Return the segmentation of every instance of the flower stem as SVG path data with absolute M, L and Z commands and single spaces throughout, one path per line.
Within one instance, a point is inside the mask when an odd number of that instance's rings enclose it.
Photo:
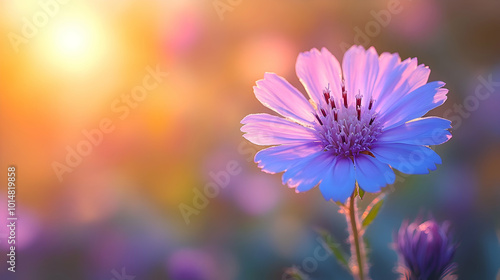
M 362 234 L 360 232 L 359 214 L 357 213 L 356 198 L 355 192 L 349 200 L 349 208 L 346 214 L 346 219 L 349 225 L 347 226 L 349 227 L 351 251 L 351 267 L 353 275 L 356 280 L 368 280 L 369 278 L 368 266 L 366 260 L 365 248 Z

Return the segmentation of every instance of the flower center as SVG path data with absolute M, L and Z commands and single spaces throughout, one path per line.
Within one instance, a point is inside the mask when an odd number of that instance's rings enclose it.
M 320 140 L 323 142 L 325 151 L 330 151 L 337 155 L 344 155 L 350 157 L 368 150 L 375 141 L 377 136 L 381 133 L 381 127 L 372 108 L 374 100 L 370 99 L 369 103 L 362 107 L 362 96 L 359 92 L 355 97 L 356 103 L 349 106 L 347 92 L 342 81 L 342 99 L 334 99 L 328 86 L 323 92 L 323 94 L 326 104 L 318 105 L 316 116 L 317 122 L 315 128 Z

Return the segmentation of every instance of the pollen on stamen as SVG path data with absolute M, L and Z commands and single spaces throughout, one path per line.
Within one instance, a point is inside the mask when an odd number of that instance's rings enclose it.
M 321 111 L 324 117 L 326 117 L 327 114 L 326 113 L 324 109 L 321 109 Z
M 372 99 L 370 99 L 369 106 L 368 105 L 368 110 L 371 110 L 372 106 L 373 106 L 374 100 Z
M 362 97 L 361 93 L 359 93 L 355 96 L 356 100 L 356 107 L 361 106 L 361 101 Z
M 329 104 L 330 98 L 331 97 L 330 94 L 331 90 L 330 92 L 329 86 L 325 88 L 323 92 L 325 101 L 326 101 L 327 105 Z
M 322 108 L 317 108 L 315 116 L 321 126 L 318 129 L 318 133 L 324 144 L 324 149 L 336 155 L 352 156 L 367 151 L 380 133 L 381 129 L 379 124 L 376 120 L 376 115 L 373 111 L 369 111 L 367 107 L 373 107 L 374 100 L 370 98 L 370 102 L 366 106 L 366 110 L 362 104 L 362 96 L 360 92 L 354 96 L 355 100 L 351 109 L 348 105 L 347 92 L 343 82 L 342 87 L 342 96 L 336 100 L 341 103 L 335 104 L 334 98 L 327 86 L 323 92 L 327 106 Z
M 346 80 L 342 79 L 342 86 L 341 84 L 342 90 L 342 96 L 344 103 L 344 107 L 346 108 L 348 107 L 347 102 L 347 92 L 345 88 L 345 81 Z
M 321 120 L 317 114 L 315 114 L 316 119 L 317 119 L 320 124 L 320 125 L 324 125 L 323 124 Z

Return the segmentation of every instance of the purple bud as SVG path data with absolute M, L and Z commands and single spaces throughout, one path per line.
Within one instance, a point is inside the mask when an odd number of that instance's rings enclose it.
M 398 232 L 396 248 L 400 256 L 400 264 L 398 270 L 403 276 L 402 279 L 414 280 L 435 279 L 455 279 L 453 275 L 456 268 L 456 264 L 452 262 L 454 254 L 456 250 L 456 246 L 452 241 L 449 235 L 449 222 L 444 222 L 441 226 L 433 219 L 420 224 L 419 222 L 410 223 L 404 222 Z

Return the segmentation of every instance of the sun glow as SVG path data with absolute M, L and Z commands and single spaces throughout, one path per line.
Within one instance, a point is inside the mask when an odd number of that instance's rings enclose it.
M 59 19 L 52 24 L 47 30 L 40 30 L 41 34 L 39 50 L 43 53 L 42 57 L 48 65 L 54 67 L 58 70 L 74 72 L 91 72 L 97 68 L 108 56 L 111 46 L 110 34 L 97 19 L 88 16 L 80 15 L 73 16 Z
M 81 25 L 74 24 L 70 25 L 61 26 L 57 31 L 55 44 L 59 51 L 64 54 L 68 56 L 78 56 L 85 55 L 88 49 L 92 47 L 91 44 L 91 34 L 89 34 L 88 29 Z

